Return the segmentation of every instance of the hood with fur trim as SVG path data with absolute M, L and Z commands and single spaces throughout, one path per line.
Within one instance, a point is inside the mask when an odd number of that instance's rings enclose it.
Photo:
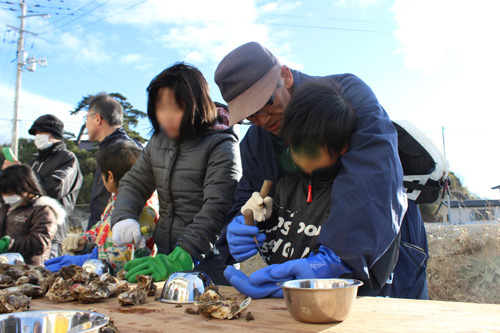
M 42 196 L 35 200 L 33 204 L 34 207 L 41 207 L 46 206 L 50 208 L 54 213 L 57 221 L 57 224 L 60 225 L 64 223 L 66 218 L 66 212 L 60 203 L 56 200 L 47 196 Z

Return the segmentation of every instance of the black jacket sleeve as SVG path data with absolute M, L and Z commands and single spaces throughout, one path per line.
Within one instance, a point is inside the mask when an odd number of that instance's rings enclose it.
M 151 155 L 150 142 L 143 150 L 140 156 L 130 171 L 126 173 L 124 177 L 119 182 L 119 189 L 111 219 L 112 226 L 118 222 L 127 219 L 133 219 L 138 220 L 146 202 L 151 196 L 155 190 L 155 181 L 151 161 Z

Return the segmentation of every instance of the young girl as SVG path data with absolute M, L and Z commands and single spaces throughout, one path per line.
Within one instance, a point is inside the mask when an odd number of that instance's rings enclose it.
M 0 237 L 4 237 L 0 241 L 0 253 L 11 252 L 20 253 L 24 258 L 26 264 L 33 265 L 40 265 L 49 258 L 52 241 L 57 231 L 58 226 L 65 221 L 65 211 L 56 200 L 46 196 L 31 168 L 25 165 L 13 165 L 0 172 L 0 191 L 2 198 L 2 205 L 0 209 Z
M 233 194 L 241 173 L 240 166 L 238 140 L 232 129 L 228 127 L 228 115 L 224 108 L 216 106 L 210 98 L 208 83 L 198 69 L 180 62 L 162 72 L 148 86 L 148 117 L 152 125 L 154 134 L 131 171 L 122 178 L 111 221 L 115 246 L 139 242 L 141 237 L 140 226 L 137 220 L 146 200 L 157 189 L 160 203 L 160 217 L 154 233 L 154 238 L 159 254 L 155 257 L 140 258 L 130 262 L 123 268 L 128 272 L 125 278 L 134 283 L 136 274 L 149 274 L 157 281 L 165 280 L 172 272 L 192 269 L 200 260 L 199 269 L 203 268 L 215 280 L 222 276 L 224 265 L 218 267 L 212 253 L 213 247 L 225 223 L 226 215 L 233 202 Z

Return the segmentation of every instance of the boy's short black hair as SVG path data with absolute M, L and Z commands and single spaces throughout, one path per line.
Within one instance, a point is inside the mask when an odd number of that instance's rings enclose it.
M 112 171 L 115 185 L 118 186 L 120 180 L 133 166 L 141 154 L 141 149 L 137 145 L 130 141 L 121 141 L 102 149 L 98 152 L 96 160 L 98 165 L 107 182 L 108 178 L 108 171 Z
M 30 167 L 26 165 L 13 165 L 6 168 L 0 173 L 0 193 L 4 195 L 13 193 L 22 196 L 26 193 L 30 197 L 39 197 L 45 195 L 45 193 L 40 184 L 37 177 Z
M 153 128 L 153 133 L 159 133 L 160 127 L 156 115 L 156 105 L 160 88 L 170 88 L 173 92 L 175 97 L 176 103 L 184 109 L 184 115 L 181 122 L 180 131 L 180 139 L 185 138 L 194 137 L 214 123 L 217 117 L 217 110 L 215 105 L 210 96 L 209 85 L 201 72 L 196 67 L 180 62 L 162 71 L 153 79 L 147 89 L 148 94 L 147 111 L 148 117 Z
M 319 147 L 324 147 L 331 153 L 340 153 L 347 143 L 348 144 L 355 125 L 355 113 L 349 102 L 341 93 L 340 87 L 336 84 L 324 82 L 311 82 L 303 85 L 296 89 L 291 99 L 284 112 L 279 135 L 285 144 L 297 152 L 302 152 L 310 155 L 314 155 Z

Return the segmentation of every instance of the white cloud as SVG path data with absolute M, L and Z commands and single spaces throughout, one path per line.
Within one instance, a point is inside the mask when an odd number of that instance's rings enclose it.
M 396 38 L 401 42 L 406 58 L 406 64 L 408 68 L 418 70 L 424 73 L 432 73 L 440 70 L 450 63 L 455 63 L 462 69 L 490 69 L 498 70 L 498 65 L 489 68 L 499 60 L 500 50 L 496 42 L 500 28 L 500 21 L 497 14 L 500 10 L 500 2 L 484 0 L 479 0 L 472 3 L 463 1 L 445 0 L 421 0 L 417 1 L 407 0 L 397 0 L 393 8 L 395 15 L 395 19 L 399 25 L 399 29 L 395 31 Z
M 336 4 L 337 6 L 345 8 L 350 7 L 367 7 L 376 3 L 378 1 L 376 0 L 338 0 Z
M 293 2 L 288 0 L 279 0 L 276 2 L 271 2 L 264 5 L 259 8 L 259 11 L 263 14 L 283 14 L 291 12 L 301 6 L 302 3 L 298 1 Z
M 29 92 L 22 90 L 20 100 L 20 109 L 18 117 L 21 121 L 19 127 L 19 137 L 30 137 L 28 131 L 35 119 L 44 114 L 53 114 L 62 120 L 65 125 L 65 131 L 71 132 L 77 134 L 83 122 L 82 115 L 71 116 L 69 112 L 74 106 L 58 100 L 51 99 Z M 0 122 L 0 143 L 6 143 L 11 141 L 12 125 L 12 121 L 3 119 L 12 119 L 13 111 L 14 87 L 8 85 L 0 82 L 0 96 L 6 96 L 7 103 L 3 103 L 2 110 L 2 119 Z
M 90 64 L 103 64 L 109 62 L 113 59 L 113 54 L 106 45 L 107 38 L 104 33 L 85 34 L 81 32 L 75 34 L 67 32 L 61 34 L 58 38 L 57 44 L 58 44 L 60 48 L 68 52 L 73 55 L 73 57 L 82 62 Z
M 422 74 L 421 79 L 434 85 L 433 81 L 440 82 L 435 90 L 427 93 L 414 105 L 408 107 L 406 117 L 424 130 L 436 132 L 432 139 L 442 147 L 441 137 L 438 133 L 442 126 L 446 127 L 447 153 L 452 169 L 462 175 L 467 186 L 484 197 L 498 197 L 498 191 L 493 191 L 488 188 L 500 184 L 500 173 L 497 168 L 500 163 L 500 156 L 496 151 L 498 136 L 497 126 L 500 121 L 500 107 L 497 103 L 500 50 L 496 44 L 500 23 L 496 16 L 500 7 L 500 3 L 489 1 L 477 1 L 473 3 L 448 0 L 437 1 L 429 0 L 397 0 L 393 8 L 399 28 L 395 33 L 396 37 L 401 44 L 406 66 Z
M 280 0 L 259 6 L 259 0 L 222 0 L 208 1 L 190 0 L 170 2 L 159 0 L 151 0 L 128 11 L 110 18 L 109 22 L 116 24 L 132 24 L 147 31 L 149 35 L 167 48 L 174 49 L 182 54 L 187 61 L 195 63 L 217 63 L 229 52 L 241 44 L 251 41 L 257 41 L 276 52 L 276 55 L 293 60 L 291 53 L 282 48 L 283 41 L 278 36 L 270 36 L 273 32 L 260 18 L 260 14 L 281 13 L 289 12 L 299 7 L 301 3 L 297 1 L 292 2 Z M 123 6 L 126 6 L 133 1 L 123 1 Z
M 120 62 L 127 64 L 131 64 L 139 62 L 143 60 L 143 56 L 141 54 L 137 53 L 132 53 L 134 54 L 128 54 L 121 57 Z

